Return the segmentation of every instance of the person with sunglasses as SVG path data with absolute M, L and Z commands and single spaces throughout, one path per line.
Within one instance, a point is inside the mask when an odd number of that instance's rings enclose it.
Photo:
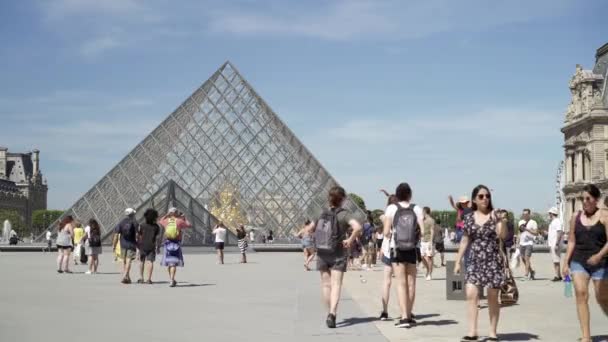
M 594 184 L 588 184 L 583 187 L 583 210 L 574 214 L 570 221 L 570 228 L 566 256 L 562 272 L 564 277 L 571 276 L 574 285 L 577 311 L 582 335 L 581 342 L 591 342 L 590 321 L 590 315 L 588 302 L 589 296 L 589 281 L 593 280 L 596 300 L 607 317 L 608 315 L 608 214 L 597 206 L 601 194 L 599 189 Z
M 500 306 L 498 300 L 499 290 L 506 282 L 505 268 L 506 262 L 501 254 L 498 240 L 506 238 L 507 233 L 505 216 L 495 211 L 492 205 L 490 189 L 482 184 L 473 189 L 472 196 L 473 201 L 472 208 L 473 212 L 464 216 L 464 233 L 456 259 L 454 273 L 460 274 L 461 261 L 468 247 L 468 253 L 465 274 L 467 307 L 468 333 L 461 341 L 478 341 L 478 309 L 480 288 L 487 287 L 487 298 L 489 310 L 490 326 L 489 336 L 485 341 L 498 341 L 497 334 L 497 329 L 500 312 Z

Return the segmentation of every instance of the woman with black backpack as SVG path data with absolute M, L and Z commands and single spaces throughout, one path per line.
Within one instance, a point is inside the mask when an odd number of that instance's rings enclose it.
M 96 274 L 99 262 L 99 255 L 102 254 L 101 235 L 101 231 L 99 223 L 94 219 L 90 219 L 88 225 L 85 229 L 85 253 L 89 256 L 90 260 L 89 266 L 89 270 L 84 273 L 88 274 Z
M 361 233 L 362 227 L 360 223 L 356 220 L 348 210 L 341 208 L 346 196 L 345 190 L 338 186 L 331 188 L 328 195 L 329 207 L 321 216 L 317 222 L 314 234 L 317 253 L 317 267 L 320 272 L 321 278 L 322 299 L 328 311 L 326 322 L 328 328 L 336 328 L 336 314 L 341 291 L 343 276 L 347 268 L 347 250 L 353 246 L 356 238 Z M 352 233 L 347 237 L 349 228 L 352 228 Z
M 417 265 L 419 248 L 416 247 L 420 239 L 420 229 L 423 225 L 424 214 L 421 207 L 410 202 L 412 197 L 412 190 L 408 183 L 401 183 L 396 188 L 395 195 L 397 198 L 397 203 L 391 204 L 386 208 L 384 219 L 384 237 L 390 241 L 391 256 L 390 259 L 395 276 L 397 293 L 401 312 L 401 316 L 395 326 L 402 328 L 408 328 L 416 324 L 412 312 L 415 299 Z

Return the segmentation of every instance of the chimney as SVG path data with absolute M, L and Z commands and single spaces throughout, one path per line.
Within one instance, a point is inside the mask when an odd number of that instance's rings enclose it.
M 4 147 L 0 146 L 0 179 L 7 179 L 7 174 L 6 176 L 7 169 L 6 164 L 7 160 L 6 157 L 7 151 L 8 149 Z
M 39 172 L 39 155 L 40 151 L 36 149 L 35 148 L 32 152 L 32 157 L 33 171 L 33 175 L 31 176 L 35 177 Z

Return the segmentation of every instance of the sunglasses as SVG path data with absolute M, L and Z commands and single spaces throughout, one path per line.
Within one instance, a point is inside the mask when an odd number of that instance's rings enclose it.
M 477 199 L 482 200 L 488 198 L 486 199 L 491 199 L 491 195 L 489 194 L 478 194 L 477 197 Z

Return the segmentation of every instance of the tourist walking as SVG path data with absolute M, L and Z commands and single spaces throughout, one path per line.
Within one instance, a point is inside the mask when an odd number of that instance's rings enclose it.
M 520 256 L 521 254 L 525 269 L 525 276 L 531 280 L 535 280 L 535 273 L 531 262 L 533 251 L 535 238 L 538 234 L 538 226 L 536 221 L 531 218 L 531 213 L 530 209 L 523 209 L 522 218 L 519 222 L 518 225 L 520 233 L 519 242 Z
M 376 260 L 381 260 L 382 256 L 382 247 L 384 239 L 383 231 L 383 227 L 379 225 L 376 229 L 375 244 L 376 242 Z
M 368 210 L 368 215 L 367 222 L 364 223 L 362 233 L 359 239 L 362 249 L 362 258 L 361 256 L 362 269 L 367 270 L 371 270 L 375 252 L 375 247 L 374 240 L 375 230 L 373 224 L 373 219 L 371 218 L 371 214 Z
M 552 259 L 555 276 L 552 281 L 555 282 L 562 281 L 561 269 L 560 265 L 562 241 L 563 235 L 563 227 L 561 219 L 558 216 L 558 210 L 556 207 L 552 207 L 548 212 L 551 221 L 548 230 L 548 235 L 547 239 L 550 250 L 550 254 Z
M 57 267 L 57 273 L 72 273 L 69 269 L 69 263 L 70 255 L 73 249 L 73 224 L 74 218 L 70 215 L 65 216 L 59 224 L 57 239 L 56 244 L 58 250 Z
M 89 269 L 84 273 L 89 274 L 96 274 L 98 269 L 99 261 L 99 256 L 102 252 L 101 229 L 99 223 L 94 219 L 90 219 L 86 228 L 85 229 L 85 249 L 86 253 L 89 257 Z
M 247 234 L 243 225 L 239 225 L 239 226 L 236 231 L 237 235 L 237 243 L 239 250 L 241 254 L 241 259 L 240 263 L 247 263 L 246 252 L 248 248 L 247 238 Z
M 273 244 L 274 240 L 273 231 L 271 230 L 268 232 L 267 241 L 269 244 Z
M 583 210 L 573 214 L 570 223 L 567 251 L 562 272 L 564 276 L 571 276 L 574 284 L 578 317 L 582 334 L 581 342 L 591 342 L 589 302 L 589 283 L 592 279 L 596 300 L 607 317 L 608 314 L 608 212 L 598 209 L 597 204 L 601 194 L 598 188 L 592 184 L 588 184 L 583 187 Z
M 73 239 L 74 251 L 73 255 L 74 265 L 78 265 L 82 255 L 84 251 L 83 240 L 84 234 L 85 236 L 85 231 L 80 221 L 75 220 L 73 226 L 74 226 L 73 231 L 74 232 Z
M 304 267 L 306 271 L 310 271 L 310 263 L 313 259 L 315 255 L 314 242 L 314 230 L 315 226 L 314 223 L 309 220 L 306 220 L 303 227 L 296 235 L 301 239 L 304 257 Z
M 448 198 L 450 204 L 454 209 L 457 213 L 456 222 L 456 229 L 455 242 L 459 244 L 463 235 L 464 221 L 464 216 L 472 211 L 470 206 L 470 202 L 467 196 L 461 196 L 455 205 L 453 198 L 450 194 Z M 465 257 L 465 263 L 466 261 L 466 255 Z
M 434 220 L 431 215 L 431 210 L 428 206 L 423 208 L 424 216 L 422 230 L 421 234 L 420 251 L 422 259 L 423 264 L 426 269 L 426 274 L 425 278 L 427 281 L 432 280 L 433 262 L 433 253 L 434 229 L 436 224 Z
M 164 250 L 161 266 L 167 267 L 170 278 L 170 287 L 174 287 L 178 284 L 175 279 L 177 267 L 184 267 L 184 260 L 181 246 L 182 240 L 182 230 L 192 226 L 191 224 L 182 213 L 178 212 L 177 208 L 170 208 L 167 215 L 160 219 L 159 224 L 164 227 L 164 240 L 163 244 Z
M 473 189 L 472 196 L 473 201 L 472 208 L 473 212 L 464 215 L 464 233 L 456 259 L 454 271 L 456 274 L 460 273 L 461 261 L 468 247 L 469 249 L 465 273 L 465 288 L 467 303 L 468 334 L 461 339 L 465 341 L 478 341 L 478 309 L 480 288 L 487 288 L 487 295 L 490 323 L 489 338 L 485 341 L 498 341 L 497 334 L 497 329 L 500 312 L 500 306 L 498 300 L 499 289 L 505 284 L 506 279 L 505 270 L 507 262 L 501 253 L 498 240 L 506 238 L 506 220 L 493 209 L 490 191 L 486 186 L 480 185 Z
M 219 222 L 215 227 L 212 232 L 215 236 L 215 248 L 217 252 L 218 260 L 218 264 L 224 264 L 224 250 L 227 231 L 223 223 L 224 222 Z
M 401 314 L 400 320 L 395 325 L 398 327 L 410 327 L 417 324 L 412 316 L 412 311 L 415 299 L 417 263 L 419 248 L 417 248 L 420 238 L 420 227 L 424 226 L 424 218 L 423 209 L 419 206 L 411 203 L 412 195 L 412 190 L 408 183 L 402 183 L 397 186 L 395 193 L 398 203 L 389 205 L 385 211 L 384 224 L 384 236 L 393 240 L 394 245 L 391 257 L 391 261 L 397 284 L 397 292 Z
M 325 210 L 317 221 L 314 234 L 317 253 L 317 268 L 320 272 L 321 282 L 322 299 L 328 312 L 326 320 L 326 324 L 328 328 L 335 328 L 337 311 L 342 286 L 343 276 L 347 268 L 347 251 L 354 243 L 357 236 L 361 233 L 362 227 L 360 223 L 352 217 L 352 213 L 341 207 L 346 197 L 345 190 L 341 187 L 335 186 L 330 189 L 328 194 L 329 208 Z M 347 238 L 347 231 L 352 230 L 351 234 Z
M 137 241 L 137 233 L 139 225 L 135 218 L 136 211 L 131 208 L 127 208 L 124 213 L 126 217 L 123 218 L 114 229 L 113 249 L 116 253 L 118 243 L 120 240 L 120 257 L 123 262 L 121 283 L 126 284 L 131 284 L 130 273 L 132 262 L 136 257 Z
M 445 259 L 444 257 L 445 247 L 444 243 L 445 235 L 444 229 L 441 226 L 441 222 L 439 218 L 435 219 L 435 224 L 433 230 L 433 242 L 435 250 L 440 255 L 440 259 L 441 263 L 440 266 L 445 266 Z M 434 263 L 434 257 L 433 259 L 433 265 Z
M 388 306 L 390 295 L 390 290 L 392 283 L 392 278 L 394 274 L 391 259 L 392 251 L 394 247 L 394 243 L 390 237 L 388 237 L 383 239 L 382 244 L 380 247 L 380 256 L 379 258 L 384 266 L 383 269 L 382 303 L 382 311 L 379 319 L 383 321 L 388 320 Z M 395 195 L 389 195 L 388 198 L 387 207 L 392 204 L 396 204 L 398 201 Z M 385 215 L 384 214 L 380 216 L 380 221 L 384 222 Z M 382 231 L 385 227 L 381 227 Z
M 52 234 L 50 230 L 48 229 L 47 228 L 46 235 L 46 240 L 47 248 L 48 252 L 51 252 L 52 244 Z
M 156 255 L 160 252 L 161 236 L 161 229 L 157 222 L 159 216 L 157 211 L 151 208 L 144 211 L 144 218 L 145 222 L 139 226 L 137 238 L 138 244 L 140 267 L 139 271 L 140 277 L 137 282 L 141 284 L 145 283 L 152 284 L 152 278 L 154 263 L 156 259 Z M 148 266 L 147 278 L 144 278 L 144 274 L 146 263 Z

